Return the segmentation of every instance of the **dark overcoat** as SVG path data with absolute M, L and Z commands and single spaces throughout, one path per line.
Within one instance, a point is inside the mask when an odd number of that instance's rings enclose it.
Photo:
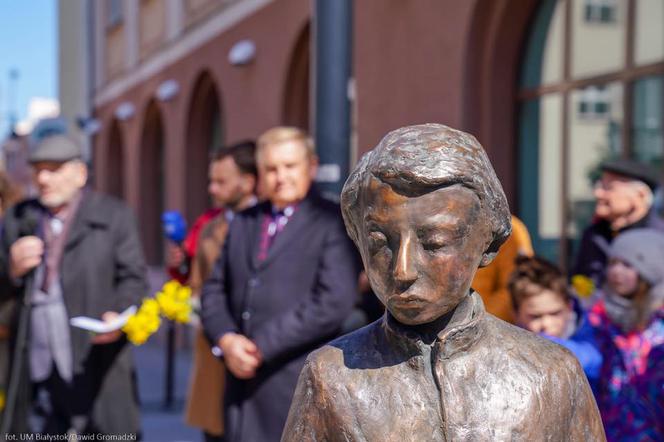
M 354 248 L 347 235 L 342 221 L 339 206 L 310 193 L 299 205 L 282 232 L 277 235 L 266 259 L 258 262 L 261 226 L 270 209 L 269 203 L 263 203 L 238 214 L 231 224 L 223 251 L 202 291 L 203 323 L 206 335 L 215 344 L 224 333 L 231 331 L 243 334 L 255 342 L 263 355 L 263 363 L 252 380 L 242 381 L 228 373 L 225 397 L 226 437 L 229 442 L 244 441 L 279 441 L 299 374 L 308 353 L 334 337 L 353 306 L 357 295 L 358 260 Z
M 69 317 L 84 316 L 98 318 L 107 311 L 121 312 L 131 305 L 138 304 L 147 293 L 146 267 L 133 213 L 124 203 L 117 199 L 97 193 L 85 191 L 67 238 L 60 266 L 60 273 L 64 300 Z M 132 353 L 124 338 L 114 344 L 92 345 L 89 333 L 81 329 L 70 327 L 76 388 L 76 407 L 89 413 L 91 429 L 105 433 L 121 433 L 138 432 L 139 418 Z M 20 300 L 14 325 L 16 330 L 18 318 L 30 316 L 21 314 L 21 310 L 30 307 L 21 299 L 26 280 L 12 281 L 8 276 L 9 248 L 19 237 L 28 234 L 24 231 L 29 220 L 41 220 L 45 215 L 45 209 L 35 200 L 27 200 L 9 210 L 4 219 L 4 229 L 0 250 L 0 301 L 12 296 Z M 25 414 L 29 399 L 27 357 L 25 359 L 21 382 L 23 393 L 20 397 L 13 425 L 15 431 L 26 429 Z M 14 341 L 11 348 L 18 347 Z

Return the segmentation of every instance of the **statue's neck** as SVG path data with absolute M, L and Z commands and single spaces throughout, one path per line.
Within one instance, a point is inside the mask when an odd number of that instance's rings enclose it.
M 416 333 L 421 339 L 425 343 L 430 345 L 436 340 L 441 331 L 445 329 L 454 315 L 457 307 L 454 308 L 454 309 L 433 321 L 425 324 L 409 326 L 404 326 L 408 329 Z

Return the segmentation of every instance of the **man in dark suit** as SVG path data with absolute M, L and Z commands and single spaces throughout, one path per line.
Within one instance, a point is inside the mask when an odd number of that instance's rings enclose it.
M 29 156 L 39 197 L 24 201 L 9 210 L 4 219 L 4 232 L 0 246 L 0 298 L 14 297 L 20 301 L 15 323 L 11 380 L 3 429 L 55 434 L 74 433 L 138 433 L 139 425 L 131 352 L 120 330 L 94 336 L 69 324 L 70 318 L 77 316 L 111 319 L 132 304 L 137 304 L 146 293 L 145 266 L 134 217 L 130 209 L 119 200 L 86 190 L 87 168 L 79 145 L 65 135 L 53 135 L 41 141 Z
M 271 441 L 280 439 L 299 373 L 309 352 L 336 335 L 356 300 L 357 259 L 341 219 L 339 206 L 318 196 L 311 185 L 318 165 L 310 138 L 299 129 L 279 127 L 268 131 L 259 138 L 257 148 L 260 193 L 267 197 L 268 201 L 238 214 L 231 225 L 223 251 L 202 291 L 203 323 L 206 334 L 226 364 L 228 374 L 225 398 L 226 420 L 226 437 L 228 441 Z

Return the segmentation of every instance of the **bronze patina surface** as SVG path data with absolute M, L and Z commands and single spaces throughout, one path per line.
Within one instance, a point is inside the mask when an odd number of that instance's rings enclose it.
M 359 248 L 373 290 L 387 308 L 385 318 L 337 340 L 311 354 L 301 374 L 282 441 L 605 441 L 600 417 L 584 373 L 575 358 L 564 348 L 485 313 L 481 298 L 469 288 L 477 267 L 488 264 L 510 232 L 510 216 L 503 190 L 482 147 L 474 137 L 442 125 L 428 124 L 402 128 L 388 134 L 374 150 L 365 155 L 349 178 L 342 193 L 342 208 L 348 232 Z

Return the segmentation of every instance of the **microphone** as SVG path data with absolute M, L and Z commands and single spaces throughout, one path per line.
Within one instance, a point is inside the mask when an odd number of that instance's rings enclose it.
M 18 237 L 31 236 L 35 235 L 38 236 L 42 214 L 40 210 L 34 207 L 31 207 L 26 205 L 26 206 L 18 206 L 16 215 L 19 220 L 18 231 Z
M 187 231 L 187 225 L 183 216 L 177 211 L 167 211 L 162 214 L 162 226 L 164 234 L 166 238 L 178 245 L 182 249 L 183 247 L 182 243 L 186 237 Z M 189 264 L 187 259 L 184 259 L 177 270 L 180 275 L 187 275 L 189 272 Z
M 168 239 L 179 245 L 184 241 L 187 231 L 187 225 L 185 220 L 181 214 L 177 211 L 167 211 L 162 214 L 162 226 L 164 234 Z
M 40 219 L 38 214 L 32 211 L 31 211 L 26 214 L 26 216 L 21 220 L 18 231 L 18 236 L 21 237 L 37 235 L 40 222 Z

